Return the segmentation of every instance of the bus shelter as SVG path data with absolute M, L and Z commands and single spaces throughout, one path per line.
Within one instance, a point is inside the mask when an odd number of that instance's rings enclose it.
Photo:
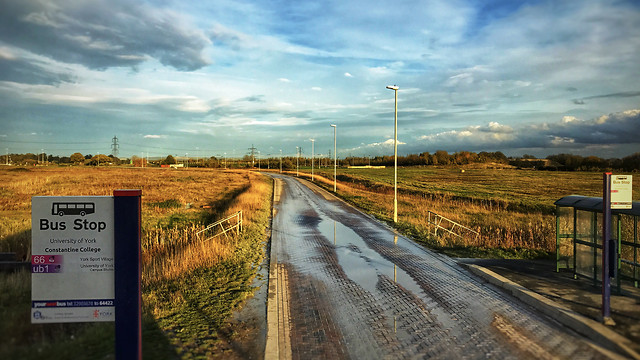
M 579 275 L 593 280 L 595 286 L 601 280 L 602 252 L 602 198 L 571 195 L 555 201 L 556 209 L 556 272 L 562 268 L 572 270 L 576 279 Z M 614 278 L 619 293 L 622 280 L 631 282 L 637 288 L 640 281 L 640 244 L 638 230 L 638 220 L 640 216 L 640 202 L 634 201 L 631 209 L 619 210 L 612 210 L 611 239 L 617 243 L 617 257 L 616 272 Z

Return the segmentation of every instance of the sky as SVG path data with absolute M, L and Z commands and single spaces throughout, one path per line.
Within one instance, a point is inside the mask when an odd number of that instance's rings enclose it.
M 398 150 L 400 154 L 443 151 L 500 151 L 510 156 L 568 153 L 622 158 L 640 150 L 640 1 L 575 0 L 557 1 L 473 0 L 387 1 L 336 0 L 296 1 L 217 0 L 213 1 L 160 0 L 154 1 L 114 0 L 0 0 L 0 153 L 111 154 L 113 137 L 118 138 L 119 156 L 244 156 L 253 146 L 261 157 L 293 156 L 299 146 L 306 157 L 313 154 L 327 156 L 332 149 L 336 124 L 338 157 L 393 155 L 394 129 L 394 92 L 385 86 L 398 85 Z

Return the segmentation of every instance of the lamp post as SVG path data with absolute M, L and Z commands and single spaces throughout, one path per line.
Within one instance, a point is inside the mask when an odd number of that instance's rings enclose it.
M 282 151 L 280 148 L 280 173 L 282 173 Z
M 336 188 L 336 183 L 337 163 L 337 159 L 336 146 L 337 126 L 334 124 L 329 125 L 334 128 L 334 192 L 336 192 L 337 186 Z
M 296 160 L 296 175 L 298 178 L 299 174 L 299 155 L 300 153 L 299 148 L 300 147 L 296 146 L 296 151 L 297 155 Z
M 397 223 L 397 92 L 399 88 L 396 84 L 392 86 L 386 86 L 387 89 L 394 90 L 395 100 L 394 123 L 394 223 Z
M 312 175 L 312 181 L 314 181 L 314 143 L 315 139 L 310 139 L 310 140 L 312 143 Z

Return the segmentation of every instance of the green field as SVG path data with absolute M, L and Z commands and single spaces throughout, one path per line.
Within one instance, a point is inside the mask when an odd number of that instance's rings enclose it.
M 524 170 L 509 168 L 477 168 L 469 167 L 411 167 L 398 169 L 398 223 L 394 226 L 432 247 L 455 256 L 510 257 L 530 257 L 549 256 L 555 249 L 555 210 L 554 201 L 566 195 L 602 196 L 602 173 L 588 172 L 563 172 Z M 394 168 L 374 169 L 351 169 L 343 168 L 336 171 L 339 184 L 339 196 L 386 222 L 392 222 L 394 173 Z M 432 236 L 433 228 L 427 221 L 429 210 L 479 232 L 480 236 L 462 232 L 463 238 L 451 236 Z M 314 169 L 315 174 L 321 176 L 317 182 L 332 191 L 333 168 Z M 634 180 L 634 200 L 640 198 L 640 177 L 636 176 Z M 311 169 L 303 169 L 307 176 Z
M 424 167 L 426 168 L 398 168 L 398 186 L 401 192 L 418 192 L 470 199 L 499 201 L 504 203 L 529 205 L 535 209 L 553 208 L 553 202 L 561 197 L 574 194 L 588 196 L 602 196 L 602 173 L 586 172 L 561 172 L 506 169 L 473 169 L 447 168 Z M 341 180 L 365 183 L 382 184 L 392 187 L 394 182 L 394 169 L 389 167 L 384 169 L 338 169 L 338 175 Z M 640 192 L 640 179 L 637 175 L 634 180 L 634 199 L 638 199 Z M 323 169 L 319 172 L 329 178 L 333 177 L 333 172 Z

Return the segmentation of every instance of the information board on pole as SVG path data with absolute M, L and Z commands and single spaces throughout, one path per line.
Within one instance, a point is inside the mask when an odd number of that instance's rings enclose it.
M 611 175 L 611 209 L 632 209 L 632 175 Z
M 60 197 L 38 196 L 32 198 L 32 252 L 31 261 L 32 283 L 32 300 L 31 323 L 88 322 L 115 321 L 114 248 L 114 199 L 109 196 L 94 196 L 84 197 L 70 196 Z

